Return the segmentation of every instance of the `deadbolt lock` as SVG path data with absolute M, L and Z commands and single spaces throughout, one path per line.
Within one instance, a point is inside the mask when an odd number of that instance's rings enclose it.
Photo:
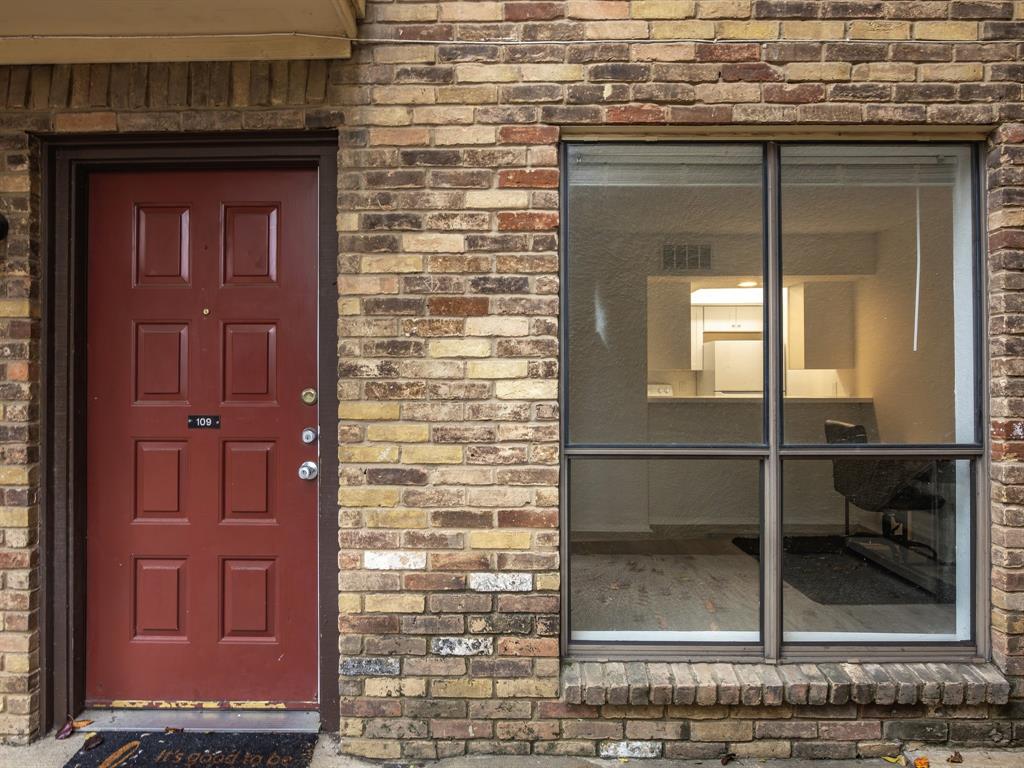
M 318 398 L 317 391 L 312 388 L 307 388 L 302 390 L 300 397 L 303 403 L 308 405 L 312 405 L 316 403 Z
M 317 440 L 318 434 L 318 430 L 313 427 L 305 427 L 301 433 L 301 439 L 304 444 L 312 444 Z

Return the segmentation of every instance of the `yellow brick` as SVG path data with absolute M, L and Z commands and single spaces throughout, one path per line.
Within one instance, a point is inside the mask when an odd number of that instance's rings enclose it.
M 355 486 L 343 486 L 339 491 L 339 505 L 343 507 L 392 507 L 397 505 L 400 499 L 400 491 L 392 488 Z
M 34 474 L 31 467 L 22 466 L 0 466 L 0 485 L 27 485 Z
M 680 39 L 709 40 L 714 38 L 715 32 L 714 22 L 694 20 L 689 21 L 651 22 L 650 37 L 656 39 Z
M 398 282 L 395 276 L 351 275 L 343 275 L 339 281 L 339 292 L 345 295 L 362 294 L 391 294 L 398 293 Z
M 10 673 L 26 673 L 31 670 L 32 662 L 32 654 L 24 654 L 6 653 L 4 656 L 4 671 Z
M 719 39 L 746 39 L 757 40 L 778 38 L 780 29 L 780 23 L 775 21 L 733 21 L 720 21 L 716 23 L 716 33 Z
M 377 19 L 381 22 L 395 23 L 428 22 L 437 21 L 438 6 L 433 4 L 389 3 L 381 5 L 376 11 Z
M 398 403 L 352 402 L 342 402 L 339 406 L 339 418 L 353 420 L 397 420 L 400 416 L 400 407 Z
M 425 598 L 422 594 L 400 593 L 384 593 L 380 594 L 366 594 L 364 598 L 364 608 L 367 613 L 423 613 L 425 606 Z
M 471 548 L 482 549 L 529 549 L 531 545 L 531 535 L 529 531 L 499 531 L 471 531 L 468 536 L 468 543 Z
M 443 680 L 435 679 L 431 684 L 431 693 L 434 697 L 449 698 L 491 698 L 493 680 L 486 678 L 476 678 L 474 679 L 459 679 Z
M 361 301 L 357 298 L 345 297 L 347 298 L 340 298 L 338 302 L 339 315 L 348 316 L 356 316 L 362 314 L 361 309 Z
M 692 0 L 635 0 L 631 4 L 631 16 L 635 18 L 656 19 L 684 19 L 694 16 L 696 3 Z
M 27 299 L 0 299 L 0 317 L 17 318 L 22 318 L 35 317 L 38 313 L 37 308 L 31 300 Z
M 503 360 L 493 359 L 482 361 L 470 361 L 467 365 L 467 377 L 471 379 L 503 379 L 526 378 L 528 370 L 528 364 L 526 360 Z
M 852 79 L 860 81 L 909 82 L 917 80 L 917 68 L 915 64 L 902 62 L 875 62 L 866 64 L 858 64 L 853 68 Z
M 1003 228 L 1018 227 L 1024 227 L 1024 209 L 998 209 L 991 212 L 988 217 L 989 227 L 991 230 Z
M 909 39 L 911 31 L 910 22 L 895 21 L 861 20 L 862 21 L 851 21 L 849 27 L 849 38 L 857 40 Z
M 535 588 L 538 590 L 545 590 L 554 591 L 560 589 L 560 577 L 558 573 L 544 573 L 535 575 Z
M 355 593 L 339 593 L 338 605 L 339 613 L 346 614 L 359 613 L 361 610 L 361 599 L 359 594 Z
M 463 447 L 454 445 L 445 445 L 411 444 L 402 447 L 402 462 L 408 464 L 457 464 L 462 462 L 463 454 Z
M 584 39 L 591 40 L 615 39 L 621 40 L 632 39 L 642 39 L 648 37 L 648 22 L 644 20 L 615 20 L 611 21 L 590 21 L 584 23 Z
M 389 509 L 387 510 L 374 510 L 366 512 L 366 526 L 373 528 L 425 528 L 427 524 L 426 510 L 414 509 Z
M 496 127 L 486 126 L 459 126 L 437 127 L 434 131 L 434 143 L 439 146 L 490 144 L 495 143 Z
M 419 255 L 370 255 L 362 257 L 360 270 L 364 273 L 413 273 L 423 271 L 423 257 Z
M 398 697 L 402 696 L 419 697 L 424 696 L 426 692 L 426 678 L 408 677 L 390 677 L 388 678 L 368 678 L 364 680 L 364 692 L 367 697 Z
M 791 63 L 784 66 L 787 79 L 794 82 L 801 81 L 841 81 L 850 79 L 852 69 L 851 64 L 844 62 L 808 62 L 804 63 Z
M 572 82 L 584 80 L 585 72 L 583 66 L 578 64 L 527 64 L 521 66 L 521 80 L 528 82 Z
M 841 21 L 783 21 L 781 36 L 786 39 L 807 40 L 826 40 L 843 39 L 845 31 L 845 24 Z
M 702 18 L 721 18 L 738 19 L 749 18 L 751 14 L 751 0 L 699 0 L 697 6 L 697 17 Z
M 491 340 L 478 338 L 454 339 L 442 338 L 430 340 L 428 347 L 428 352 L 431 357 L 489 357 L 491 353 Z
M 502 190 L 470 190 L 465 193 L 465 207 L 471 209 L 497 209 L 526 208 L 529 204 L 529 192 L 525 190 Z
M 536 380 L 522 379 L 520 380 L 503 381 L 495 383 L 495 396 L 500 399 L 519 399 L 523 400 L 540 399 L 557 399 L 558 386 L 555 380 Z
M 336 218 L 336 228 L 338 232 L 353 232 L 358 231 L 360 226 L 359 221 L 359 216 L 357 213 L 347 212 L 345 213 L 339 213 Z
M 984 72 L 983 63 L 976 63 L 954 64 L 949 63 L 933 64 L 922 64 L 920 69 L 922 81 L 952 81 L 957 82 L 982 80 Z
M 436 95 L 433 87 L 425 85 L 389 85 L 387 86 L 377 86 L 372 89 L 372 98 L 377 104 L 394 105 L 410 105 L 435 103 Z
M 374 759 L 395 759 L 401 756 L 401 742 L 394 740 L 351 738 L 343 737 L 340 744 L 340 752 L 344 754 Z
M 550 679 L 536 679 L 496 680 L 496 698 L 551 698 L 559 696 L 559 681 L 557 677 Z
M 423 442 L 429 438 L 429 425 L 425 424 L 372 424 L 367 427 L 367 438 L 372 441 L 393 442 Z
M 465 249 L 465 236 L 456 234 L 422 233 L 403 235 L 404 250 L 411 252 L 448 253 L 462 253 Z
M 694 89 L 697 100 L 704 103 L 740 103 L 761 101 L 761 91 L 760 84 L 739 82 L 729 83 L 717 83 L 701 83 L 696 85 Z
M 497 88 L 489 83 L 477 86 L 465 85 L 438 87 L 437 92 L 437 102 L 443 104 L 454 104 L 464 106 L 466 105 L 492 103 L 497 100 Z
M 520 76 L 518 68 L 514 65 L 490 64 L 459 64 L 454 67 L 458 83 L 483 83 L 506 82 L 515 82 L 519 80 Z
M 978 26 L 977 22 L 959 21 L 922 21 L 914 23 L 913 32 L 914 38 L 925 40 L 973 40 L 978 38 Z
M 381 45 L 373 49 L 374 62 L 381 64 L 422 63 L 434 63 L 436 58 L 436 46 L 432 45 Z
M 440 3 L 440 20 L 458 22 L 478 22 L 501 21 L 503 17 L 502 3 L 479 0 L 475 2 L 453 2 L 449 1 Z
M 342 737 L 354 737 L 363 735 L 364 729 L 364 720 L 360 718 L 355 718 L 343 717 L 340 721 L 338 734 Z
M 394 445 L 344 445 L 339 448 L 339 460 L 343 463 L 390 463 L 398 461 L 399 449 Z
M 28 527 L 34 524 L 35 520 L 35 507 L 0 507 L 0 528 L 19 528 Z

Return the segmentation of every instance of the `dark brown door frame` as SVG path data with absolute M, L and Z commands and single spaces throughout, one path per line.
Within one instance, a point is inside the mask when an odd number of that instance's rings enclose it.
M 337 424 L 337 172 L 338 134 L 332 130 L 311 132 L 70 136 L 40 136 L 41 218 L 41 297 L 42 303 L 40 445 L 39 461 L 42 467 L 40 534 L 41 601 L 39 606 L 41 727 L 43 733 L 84 707 L 85 639 L 85 502 L 85 270 L 86 185 L 89 172 L 101 170 L 272 167 L 314 167 L 319 171 L 319 278 L 318 282 L 319 422 L 322 426 L 319 519 L 319 666 L 321 727 L 335 730 L 339 721 L 338 682 L 338 599 L 337 494 L 338 489 Z

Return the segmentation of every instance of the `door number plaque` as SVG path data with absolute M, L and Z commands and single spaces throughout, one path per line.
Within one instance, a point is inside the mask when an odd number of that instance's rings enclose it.
M 187 425 L 189 429 L 220 429 L 221 423 L 220 416 L 214 415 L 188 415 L 187 420 Z

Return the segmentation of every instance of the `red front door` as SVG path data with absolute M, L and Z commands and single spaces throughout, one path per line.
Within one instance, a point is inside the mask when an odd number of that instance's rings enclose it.
M 122 701 L 271 701 L 301 708 L 317 701 L 317 481 L 299 479 L 299 465 L 318 458 L 318 442 L 303 443 L 302 429 L 317 426 L 317 407 L 302 401 L 302 391 L 316 387 L 317 179 L 314 170 L 99 172 L 90 178 L 88 226 L 87 603 L 86 697 L 91 705 Z

